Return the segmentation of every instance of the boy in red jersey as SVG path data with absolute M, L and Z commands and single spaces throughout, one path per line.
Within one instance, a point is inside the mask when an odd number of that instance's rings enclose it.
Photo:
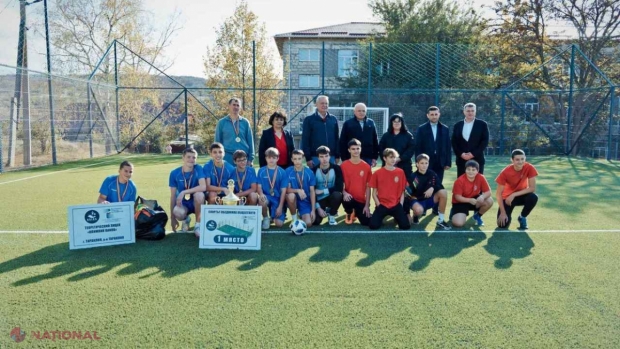
M 473 160 L 468 160 L 465 165 L 465 173 L 456 179 L 453 186 L 452 206 L 451 215 L 452 225 L 456 227 L 463 227 L 466 221 L 469 211 L 474 211 L 473 218 L 477 226 L 484 226 L 482 215 L 490 209 L 493 204 L 493 200 L 491 197 L 491 189 L 484 175 L 479 173 L 479 165 L 477 161 Z
M 385 166 L 375 172 L 372 176 L 370 183 L 370 187 L 374 189 L 372 193 L 376 208 L 371 217 L 369 224 L 370 229 L 376 230 L 380 228 L 383 222 L 384 216 L 391 215 L 397 223 L 400 230 L 405 230 L 410 228 L 410 223 L 403 208 L 404 193 L 407 183 L 404 171 L 402 169 L 395 167 L 396 160 L 399 156 L 398 152 L 391 148 L 386 148 L 383 152 L 382 156 Z
M 361 159 L 361 142 L 353 137 L 348 143 L 348 151 L 350 154 L 350 159 L 345 161 L 341 164 L 341 168 L 344 180 L 343 201 L 343 206 L 346 214 L 345 223 L 352 224 L 357 217 L 361 225 L 367 226 L 370 220 L 371 214 L 369 207 L 370 199 L 370 188 L 368 185 L 372 176 L 371 166 Z
M 512 164 L 504 168 L 497 177 L 495 181 L 498 185 L 496 192 L 496 199 L 498 202 L 497 223 L 499 228 L 509 228 L 511 221 L 511 215 L 515 206 L 524 206 L 522 212 L 518 218 L 519 226 L 518 230 L 528 229 L 527 218 L 526 218 L 536 205 L 539 197 L 535 194 L 536 186 L 536 177 L 538 173 L 535 167 L 526 161 L 526 157 L 524 151 L 520 149 L 516 149 L 512 151 L 511 158 Z

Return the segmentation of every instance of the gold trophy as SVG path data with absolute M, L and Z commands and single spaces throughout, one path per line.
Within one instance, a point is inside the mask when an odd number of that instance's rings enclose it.
M 227 187 L 229 191 L 229 194 L 222 198 L 218 197 L 215 200 L 218 205 L 223 205 L 234 206 L 239 204 L 240 202 L 240 205 L 245 205 L 246 201 L 245 197 L 240 198 L 234 194 L 234 179 L 229 179 Z

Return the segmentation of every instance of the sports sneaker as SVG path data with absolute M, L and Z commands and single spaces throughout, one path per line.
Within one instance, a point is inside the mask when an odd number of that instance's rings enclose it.
M 519 216 L 518 219 L 519 225 L 518 229 L 523 230 L 528 229 L 527 220 L 527 218 L 525 217 Z
M 187 216 L 185 220 L 182 221 L 182 227 L 181 231 L 184 232 L 188 232 L 190 231 L 189 227 L 190 221 L 191 220 L 189 216 Z
M 262 219 L 262 227 L 261 225 L 262 230 L 268 230 L 270 226 L 271 222 L 269 217 L 266 217 Z
M 473 218 L 476 224 L 476 225 L 480 226 L 484 226 L 484 223 L 480 215 L 476 212 L 475 214 L 474 212 Z
M 446 222 L 442 220 L 443 221 L 438 221 L 436 225 L 437 225 L 437 227 L 442 229 L 445 230 L 449 230 L 451 229 L 450 225 Z
M 419 218 L 418 216 L 414 216 L 413 219 L 413 224 L 419 224 Z
M 201 237 L 200 236 L 200 223 L 198 222 L 196 222 L 194 229 L 194 233 L 197 238 Z
M 354 223 L 354 222 L 356 218 L 355 211 L 354 211 L 350 214 L 346 214 L 345 218 L 345 222 L 346 224 L 350 224 Z
M 330 225 L 337 225 L 336 218 L 336 217 L 332 215 L 328 215 L 329 226 Z

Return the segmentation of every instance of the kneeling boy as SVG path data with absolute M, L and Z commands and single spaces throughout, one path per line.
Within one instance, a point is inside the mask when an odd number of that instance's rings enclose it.
M 194 234 L 199 237 L 200 233 L 199 229 L 200 225 L 201 206 L 205 201 L 204 191 L 207 189 L 202 166 L 196 164 L 197 152 L 192 148 L 186 148 L 183 152 L 182 158 L 184 162 L 182 166 L 171 171 L 169 178 L 170 196 L 171 224 L 172 229 L 176 232 L 180 221 L 182 222 L 182 231 L 188 232 L 190 219 L 189 214 L 194 213 L 196 217 Z
M 438 203 L 438 218 L 437 227 L 448 231 L 450 227 L 445 220 L 444 216 L 447 200 L 447 192 L 440 183 L 437 174 L 433 171 L 429 169 L 429 156 L 425 154 L 421 154 L 416 157 L 416 164 L 417 170 L 412 175 L 410 179 L 408 192 L 411 191 L 410 199 L 406 200 L 413 210 L 413 220 L 416 224 L 420 217 L 429 209 L 434 208 Z
M 526 157 L 524 151 L 520 149 L 514 149 L 511 154 L 512 164 L 503 169 L 495 180 L 498 185 L 496 192 L 496 199 L 498 202 L 497 223 L 499 228 L 509 228 L 511 221 L 511 215 L 515 206 L 524 206 L 518 218 L 519 225 L 519 229 L 528 229 L 527 221 L 527 217 L 537 204 L 538 197 L 535 193 L 536 187 L 536 177 L 538 173 L 535 167 L 526 161 Z
M 285 221 L 286 215 L 284 204 L 286 191 L 288 186 L 288 177 L 283 169 L 276 164 L 280 155 L 277 148 L 271 147 L 265 151 L 267 165 L 259 169 L 258 174 L 258 191 L 259 203 L 261 204 L 263 217 L 262 224 L 262 229 L 267 230 L 270 226 L 270 219 L 267 213 L 268 208 L 271 217 L 277 227 L 281 227 Z
M 469 211 L 474 211 L 473 218 L 477 226 L 484 226 L 482 215 L 490 209 L 493 204 L 493 200 L 491 197 L 491 189 L 484 175 L 479 173 L 479 165 L 477 161 L 473 160 L 468 160 L 465 165 L 465 173 L 458 178 L 454 183 L 453 188 L 452 206 L 451 215 L 452 225 L 456 227 L 461 227 L 465 224 Z
M 235 189 L 236 195 L 240 198 L 245 197 L 246 201 L 245 205 L 252 206 L 257 205 L 258 199 L 257 189 L 258 183 L 255 169 L 251 165 L 247 167 L 247 155 L 245 151 L 241 150 L 238 150 L 233 153 L 233 161 L 235 162 L 236 166 L 235 174 L 232 176 L 235 183 Z
M 395 167 L 396 160 L 399 156 L 398 152 L 394 149 L 390 148 L 386 148 L 383 152 L 382 156 L 385 166 L 374 172 L 370 182 L 370 187 L 374 189 L 372 194 L 376 207 L 370 220 L 369 227 L 374 230 L 379 229 L 382 225 L 384 217 L 388 215 L 392 216 L 398 225 L 399 229 L 406 230 L 410 228 L 410 223 L 403 208 L 404 192 L 407 183 L 405 175 L 402 169 Z
M 293 218 L 293 221 L 297 220 L 297 210 L 301 218 L 306 224 L 309 229 L 316 217 L 315 206 L 316 201 L 315 192 L 316 181 L 315 176 L 310 169 L 304 166 L 304 151 L 295 148 L 292 153 L 292 159 L 293 165 L 286 170 L 289 182 L 289 186 L 287 189 L 287 204 Z

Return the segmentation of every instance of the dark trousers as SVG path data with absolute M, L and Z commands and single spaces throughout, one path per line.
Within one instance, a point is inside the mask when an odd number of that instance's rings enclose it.
M 521 217 L 526 217 L 529 215 L 536 205 L 538 200 L 538 196 L 534 193 L 529 193 L 524 195 L 513 198 L 512 205 L 507 205 L 505 201 L 503 202 L 506 213 L 508 217 L 508 222 L 502 227 L 507 228 L 510 226 L 512 218 L 511 219 L 512 212 L 516 206 L 524 206 L 521 213 Z M 498 208 L 497 216 L 498 218 L 500 214 L 500 210 Z
M 378 229 L 382 226 L 383 220 L 387 215 L 392 216 L 397 223 L 400 230 L 406 230 L 410 228 L 410 223 L 403 209 L 402 205 L 399 202 L 397 205 L 391 208 L 388 208 L 383 205 L 378 206 L 373 213 L 369 224 L 369 228 L 374 230 Z
M 366 203 L 361 203 L 356 201 L 355 199 L 352 199 L 348 202 L 343 200 L 342 204 L 344 209 L 347 214 L 354 212 L 359 221 L 361 225 L 368 226 L 371 218 L 367 217 L 363 212 L 364 207 Z
M 459 157 L 459 158 L 456 159 L 457 173 L 457 178 L 461 176 L 461 175 L 465 173 L 465 165 L 467 161 Z M 483 159 L 474 158 L 470 160 L 475 160 L 479 165 L 479 173 L 482 174 L 484 173 L 484 168 L 485 160 Z
M 318 203 L 323 210 L 329 209 L 327 212 L 330 215 L 337 215 L 338 210 L 342 202 L 342 192 L 331 192 L 328 196 L 318 201 Z M 313 225 L 320 225 L 324 217 L 322 217 L 317 213 Z

